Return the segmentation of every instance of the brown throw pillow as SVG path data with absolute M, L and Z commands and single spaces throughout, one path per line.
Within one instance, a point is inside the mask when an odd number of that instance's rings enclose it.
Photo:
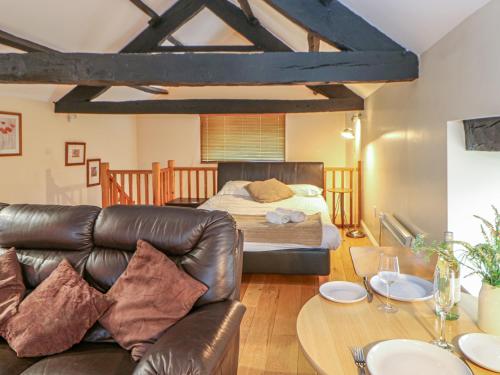
M 53 272 L 30 294 L 21 302 L 18 313 L 11 317 L 5 324 L 4 337 L 19 357 L 32 357 L 49 355 L 65 351 L 81 340 L 87 331 L 108 308 L 113 303 L 110 298 L 89 286 L 67 261 L 63 260 Z
M 25 288 L 22 275 L 21 267 L 18 260 L 15 249 L 11 248 L 0 256 L 0 325 L 16 313 L 19 305 L 25 292 Z
M 268 180 L 262 181 L 255 181 L 245 186 L 245 187 L 253 199 L 258 202 L 263 203 L 269 203 L 289 198 L 294 195 L 293 191 L 285 184 L 274 178 Z
M 151 345 L 157 339 L 172 325 L 189 313 L 195 302 L 208 290 L 206 286 L 178 268 L 168 257 L 145 241 L 139 240 L 137 244 L 137 248 L 125 271 L 107 293 L 116 302 L 99 320 L 100 324 L 109 331 L 115 340 L 124 348 L 131 351 L 132 357 L 136 361 L 140 359 Z

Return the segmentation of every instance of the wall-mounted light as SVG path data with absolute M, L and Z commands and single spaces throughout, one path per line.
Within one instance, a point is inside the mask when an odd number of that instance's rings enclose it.
M 354 139 L 355 137 L 354 130 L 351 128 L 346 128 L 341 132 L 341 136 L 346 139 Z

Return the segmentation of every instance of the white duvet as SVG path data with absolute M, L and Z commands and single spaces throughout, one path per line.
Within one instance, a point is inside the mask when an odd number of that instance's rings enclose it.
M 265 215 L 268 211 L 272 211 L 279 207 L 302 211 L 308 215 L 321 213 L 322 229 L 322 241 L 321 248 L 336 249 L 340 246 L 341 241 L 340 234 L 337 228 L 331 221 L 327 204 L 322 196 L 308 197 L 295 196 L 281 201 L 270 203 L 260 203 L 255 201 L 249 197 L 238 195 L 221 195 L 219 193 L 197 208 L 208 210 L 219 210 L 229 212 L 230 214 L 251 215 Z M 306 246 L 298 244 L 286 243 L 264 243 L 244 242 L 244 251 L 264 251 L 299 248 L 307 248 Z

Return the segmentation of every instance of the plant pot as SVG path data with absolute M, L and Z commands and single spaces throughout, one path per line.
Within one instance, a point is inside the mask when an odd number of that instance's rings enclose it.
M 500 287 L 494 287 L 484 282 L 483 282 L 478 301 L 478 325 L 480 329 L 487 333 L 500 336 Z

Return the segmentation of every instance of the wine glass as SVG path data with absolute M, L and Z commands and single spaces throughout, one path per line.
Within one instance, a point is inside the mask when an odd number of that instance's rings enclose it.
M 399 277 L 399 264 L 398 257 L 396 256 L 387 255 L 382 253 L 380 257 L 378 273 L 378 277 L 386 284 L 387 289 L 386 298 L 386 302 L 378 306 L 378 309 L 387 313 L 395 313 L 399 310 L 390 303 L 390 289 L 393 283 L 397 281 Z
M 434 296 L 436 311 L 438 313 L 440 320 L 440 334 L 439 338 L 432 341 L 433 344 L 448 350 L 453 350 L 454 346 L 446 341 L 446 337 L 445 335 L 446 329 L 445 325 L 446 321 L 446 316 L 454 305 L 455 287 L 455 271 L 448 265 L 444 265 L 436 268 L 434 276 Z

